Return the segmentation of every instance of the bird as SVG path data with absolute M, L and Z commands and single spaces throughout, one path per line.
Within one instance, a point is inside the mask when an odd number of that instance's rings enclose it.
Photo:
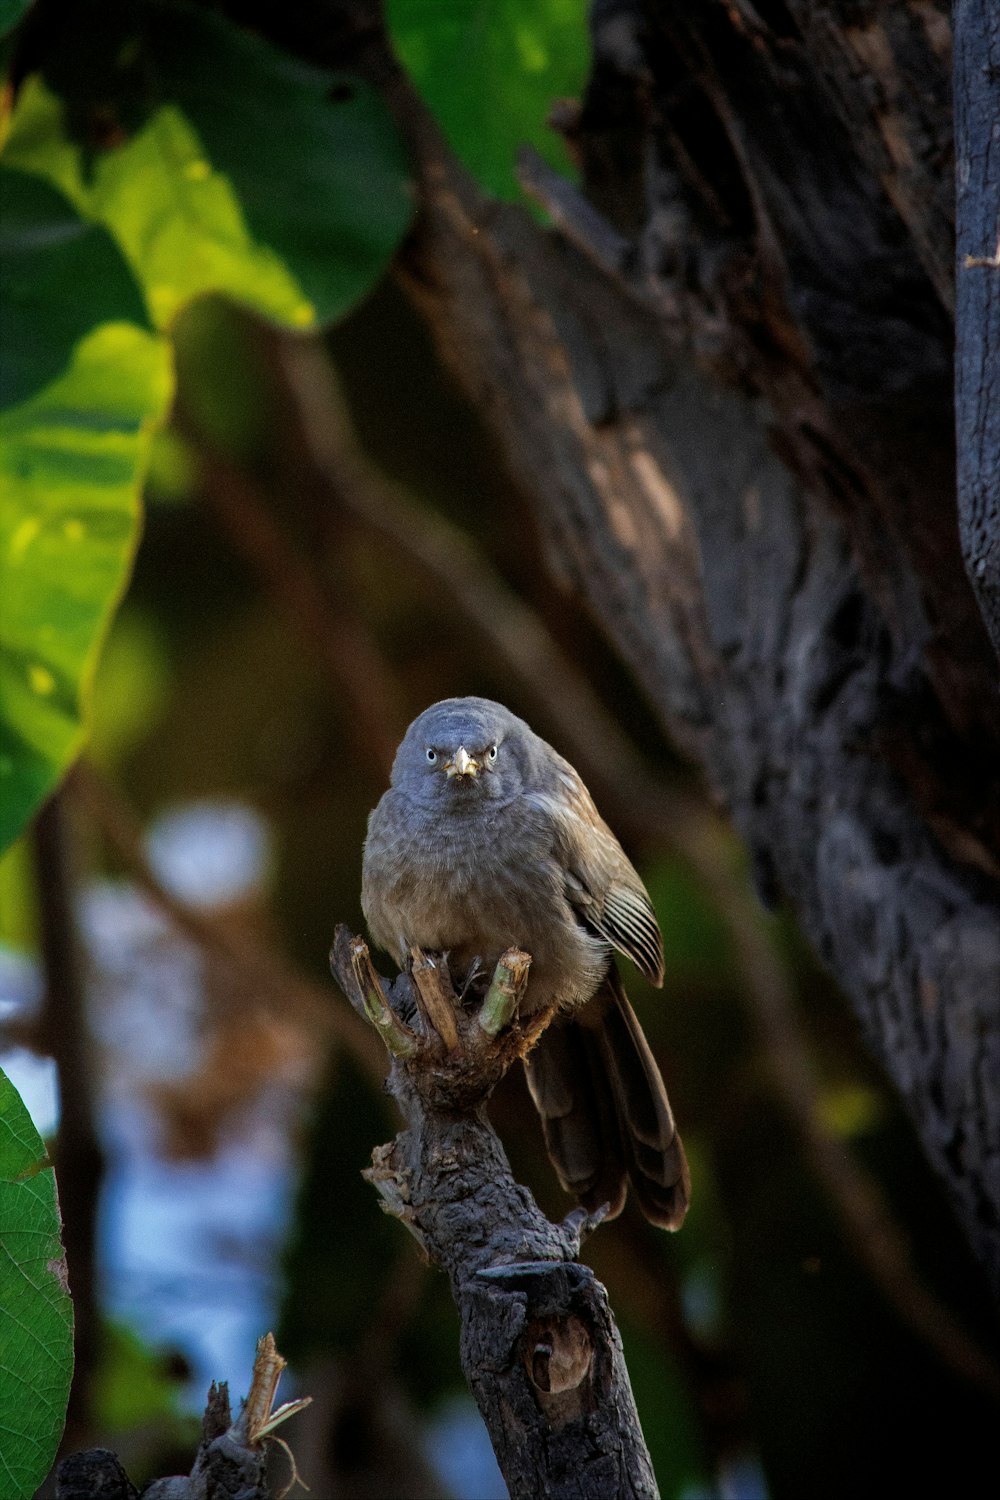
M 532 957 L 520 1011 L 525 1019 L 549 1011 L 554 1017 L 524 1061 L 529 1089 L 542 1122 L 545 1145 L 561 1184 L 589 1212 L 615 1217 L 624 1206 L 629 1182 L 648 1221 L 674 1231 L 684 1220 L 690 1194 L 690 1172 L 660 1071 L 622 984 L 612 953 L 621 952 L 657 987 L 664 979 L 663 942 L 655 911 L 639 876 L 573 766 L 522 720 L 498 702 L 470 695 L 437 701 L 414 719 L 397 748 L 388 788 L 369 817 L 362 862 L 362 907 L 372 940 L 405 968 L 412 948 L 447 954 L 450 974 L 460 989 L 492 970 L 507 948 L 518 947 Z

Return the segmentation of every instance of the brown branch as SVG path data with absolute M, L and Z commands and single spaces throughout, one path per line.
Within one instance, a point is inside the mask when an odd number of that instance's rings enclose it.
M 448 1273 L 462 1323 L 461 1360 L 512 1495 L 655 1497 L 656 1486 L 631 1393 L 619 1338 L 603 1287 L 576 1259 L 582 1234 L 597 1222 L 576 1210 L 561 1227 L 548 1223 L 527 1191 L 517 1185 L 483 1107 L 498 1080 L 526 1045 L 516 1018 L 494 1039 L 453 993 L 450 1002 L 459 1045 L 447 1053 L 439 1037 L 419 1036 L 416 1047 L 393 1053 L 389 1084 L 408 1124 L 392 1144 L 376 1148 L 369 1176 L 389 1212 L 400 1218 L 430 1256 Z M 373 1006 L 359 977 L 358 940 L 339 927 L 331 960 L 334 973 L 358 1013 L 368 1014 Z M 395 1011 L 400 1029 L 416 1010 L 413 981 L 404 973 L 389 987 L 381 982 L 384 1006 Z M 503 962 L 516 976 L 515 1000 L 522 991 L 528 969 L 513 952 Z M 503 992 L 510 980 L 501 974 L 496 989 Z
M 293 1483 L 302 1483 L 290 1447 L 275 1434 L 277 1428 L 311 1403 L 311 1397 L 300 1398 L 275 1409 L 273 1403 L 285 1360 L 278 1352 L 270 1332 L 258 1341 L 249 1394 L 234 1420 L 231 1413 L 227 1384 L 212 1383 L 202 1421 L 202 1436 L 190 1474 L 156 1479 L 142 1491 L 147 1500 L 190 1500 L 239 1495 L 240 1500 L 271 1500 L 274 1492 L 268 1481 L 268 1442 L 275 1442 L 285 1451 L 291 1466 L 291 1481 L 281 1495 L 287 1494 Z M 60 1463 L 56 1476 L 56 1500 L 133 1500 L 137 1493 L 114 1454 L 98 1449 L 70 1455 Z
M 66 793 L 61 789 L 43 808 L 34 825 L 41 945 L 46 988 L 43 1014 L 38 1031 L 40 1045 L 53 1056 L 58 1074 L 60 1113 L 55 1159 L 65 1247 L 74 1307 L 74 1375 L 63 1438 L 63 1448 L 79 1445 L 90 1431 L 93 1377 L 99 1353 L 100 1321 L 96 1284 L 96 1224 L 104 1161 L 97 1129 L 92 1060 L 89 1051 L 83 964 L 76 924 L 73 862 Z

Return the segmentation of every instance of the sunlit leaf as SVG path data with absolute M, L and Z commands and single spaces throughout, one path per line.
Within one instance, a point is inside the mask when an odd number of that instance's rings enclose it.
M 127 580 L 138 532 L 139 497 L 153 430 L 166 414 L 174 388 L 170 345 L 153 330 L 169 328 L 184 304 L 207 293 L 223 293 L 294 329 L 339 317 L 374 285 L 410 219 L 411 201 L 399 135 L 382 101 L 361 86 L 306 67 L 213 15 L 155 4 L 125 13 L 137 30 L 121 55 L 140 59 L 143 101 L 102 99 L 101 143 L 81 143 L 87 100 L 65 105 L 39 77 L 28 78 L 19 94 L 4 152 L 4 227 L 1 242 L 4 322 L 0 342 L 0 482 L 0 565 L 5 599 L 0 631 L 0 850 L 8 844 L 48 793 L 81 744 L 83 712 L 101 640 Z M 119 11 L 78 13 L 76 42 L 100 51 L 103 25 L 118 25 Z M 51 72 L 65 76 L 67 57 Z M 73 50 L 72 27 L 62 43 Z
M 572 161 L 561 139 L 546 122 L 554 101 L 582 95 L 591 63 L 586 0 L 387 0 L 387 17 L 394 46 L 457 155 L 486 189 L 507 200 L 519 196 L 514 171 L 517 148 L 528 142 L 564 173 L 573 172 Z
M 43 1145 L 15 1088 L 0 1072 L 0 1414 L 0 1491 L 6 1500 L 28 1500 L 49 1471 L 63 1426 L 73 1363 L 73 1315 L 67 1286 L 54 1174 Z
M 157 5 L 142 12 L 140 33 L 147 114 L 133 134 L 124 120 L 120 144 L 88 152 L 65 132 L 62 103 L 38 77 L 28 80 L 21 92 L 6 152 L 7 161 L 54 181 L 84 216 L 102 222 L 115 236 L 146 295 L 151 315 L 160 327 L 168 326 L 183 304 L 204 292 L 222 292 L 288 327 L 306 328 L 341 317 L 376 282 L 406 228 L 413 210 L 400 134 L 380 98 L 356 80 L 338 79 L 298 62 L 210 14 Z
M 153 424 L 164 416 L 173 386 L 169 347 L 146 323 L 142 301 L 115 245 L 106 234 L 82 223 L 70 205 L 41 180 L 2 168 L 3 202 L 17 205 L 0 241 L 0 264 L 7 308 L 25 322 L 31 308 L 33 352 L 20 358 L 21 338 L 4 363 L 6 409 L 0 412 L 0 696 L 0 850 L 8 845 L 57 781 L 82 741 L 82 714 L 103 633 L 126 582 L 137 535 L 139 489 Z M 68 298 L 60 302 L 52 288 L 74 283 L 95 297 L 91 327 L 83 333 Z M 44 383 L 52 368 L 62 372 Z

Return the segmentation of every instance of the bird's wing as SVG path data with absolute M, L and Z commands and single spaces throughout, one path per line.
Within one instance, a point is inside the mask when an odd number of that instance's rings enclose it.
M 584 784 L 567 762 L 559 771 L 559 787 L 536 799 L 552 820 L 556 855 L 564 871 L 566 894 L 583 923 L 632 960 L 652 983 L 662 985 L 664 973 L 663 943 L 655 912 L 640 878 L 615 837 L 600 816 Z

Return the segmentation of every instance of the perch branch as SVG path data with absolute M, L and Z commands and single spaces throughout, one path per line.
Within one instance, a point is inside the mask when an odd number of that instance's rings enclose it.
M 522 1026 L 517 1013 L 531 959 L 513 949 L 504 955 L 487 989 L 486 1009 L 451 994 L 447 997 L 458 1044 L 449 1050 L 440 1034 L 420 1036 L 407 1056 L 391 1048 L 390 1088 L 408 1124 L 392 1143 L 376 1148 L 368 1177 L 380 1194 L 385 1209 L 402 1220 L 432 1260 L 447 1272 L 460 1315 L 462 1365 L 485 1422 L 511 1495 L 656 1497 L 655 1481 L 635 1409 L 618 1333 L 602 1285 L 576 1259 L 581 1239 L 601 1217 L 574 1211 L 561 1226 L 547 1221 L 526 1189 L 516 1184 L 498 1139 L 486 1117 L 485 1102 L 506 1070 L 538 1034 L 538 1024 Z M 353 1007 L 367 1014 L 371 1007 L 365 945 L 340 926 L 331 955 L 332 970 Z M 390 985 L 378 979 L 379 999 L 395 1013 L 398 1026 L 410 1032 L 408 1017 L 430 1015 L 419 1006 L 413 973 L 403 973 Z M 435 972 L 436 1004 L 446 992 L 444 967 Z

